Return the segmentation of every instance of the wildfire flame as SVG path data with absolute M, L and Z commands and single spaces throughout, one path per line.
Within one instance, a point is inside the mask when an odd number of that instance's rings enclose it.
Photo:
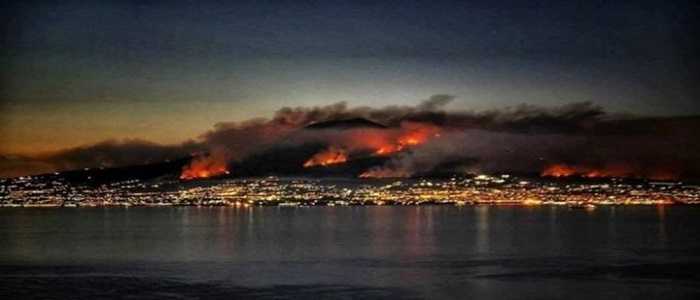
M 611 164 L 600 167 L 595 167 L 583 165 L 554 164 L 548 166 L 541 172 L 541 176 L 546 177 L 563 177 L 578 176 L 588 178 L 609 178 L 613 177 L 624 178 L 645 178 L 657 180 L 673 180 L 679 177 L 677 173 L 668 168 L 654 168 L 648 169 L 636 168 L 632 166 L 623 164 Z
M 407 126 L 406 132 L 402 132 L 396 140 L 392 142 L 389 142 L 378 147 L 374 153 L 376 155 L 388 155 L 393 153 L 402 151 L 408 148 L 426 143 L 431 138 L 440 136 L 440 132 L 438 127 L 419 124 L 412 124 Z
M 388 155 L 392 153 L 398 152 L 404 149 L 402 147 L 398 145 L 387 145 L 381 147 L 374 152 L 376 155 L 380 155 L 380 156 L 384 155 Z
M 180 176 L 180 180 L 189 180 L 209 178 L 230 173 L 227 168 L 227 164 L 225 160 L 220 159 L 214 156 L 198 156 L 191 161 L 188 165 L 184 166 Z
M 578 174 L 578 170 L 571 166 L 563 164 L 554 164 L 556 165 L 551 165 L 545 168 L 541 173 L 541 177 L 566 177 L 573 176 Z
M 316 166 L 327 166 L 337 164 L 345 163 L 347 160 L 347 151 L 341 148 L 335 147 L 331 147 L 324 151 L 317 153 L 304 163 L 305 168 Z

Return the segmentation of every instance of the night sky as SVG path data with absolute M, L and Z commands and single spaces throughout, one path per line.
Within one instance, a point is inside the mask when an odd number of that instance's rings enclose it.
M 414 105 L 436 93 L 455 96 L 448 109 L 480 111 L 525 103 L 544 106 L 589 101 L 612 112 L 669 116 L 700 114 L 698 79 L 700 51 L 698 1 L 323 1 L 20 1 L 2 4 L 0 119 L 0 153 L 26 155 L 95 143 L 109 139 L 137 138 L 169 145 L 196 137 L 217 123 L 269 116 L 280 107 L 322 105 L 345 101 L 352 106 Z

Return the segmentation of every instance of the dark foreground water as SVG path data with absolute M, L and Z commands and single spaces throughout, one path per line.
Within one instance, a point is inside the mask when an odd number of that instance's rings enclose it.
M 687 206 L 601 207 L 593 211 L 573 210 L 563 207 L 464 207 L 427 206 L 423 207 L 195 208 L 0 209 L 0 299 L 111 299 L 259 299 L 339 298 L 362 299 L 442 298 L 449 299 L 700 299 L 700 208 Z

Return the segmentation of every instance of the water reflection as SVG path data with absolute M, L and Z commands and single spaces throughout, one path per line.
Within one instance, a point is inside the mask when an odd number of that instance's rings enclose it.
M 617 251 L 620 246 L 618 243 L 618 239 L 617 226 L 618 220 L 616 219 L 616 215 L 617 207 L 613 206 L 608 208 L 607 215 L 608 216 L 607 221 L 607 227 L 608 245 L 613 251 Z
M 561 239 L 559 217 L 560 213 L 559 211 L 560 207 L 556 206 L 552 206 L 547 208 L 548 212 L 548 221 L 549 225 L 548 227 L 549 231 L 548 232 L 548 236 L 550 237 L 550 241 L 552 245 L 552 248 L 557 249 L 561 249 Z
M 658 240 L 664 245 L 666 244 L 668 237 L 667 238 L 666 225 L 666 205 L 657 205 L 656 208 L 658 219 Z
M 425 270 L 422 264 L 446 261 L 446 263 L 519 257 L 577 257 L 582 260 L 646 259 L 652 254 L 658 259 L 675 259 L 676 254 L 663 252 L 668 249 L 700 249 L 700 210 L 693 207 L 664 206 L 648 207 L 599 207 L 594 215 L 555 207 L 536 208 L 480 206 L 458 208 L 454 207 L 428 206 L 422 207 L 237 208 L 233 207 L 198 208 L 156 208 L 48 210 L 24 209 L 0 210 L 0 261 L 63 264 L 145 262 L 178 262 L 187 261 L 244 264 L 264 261 L 270 273 L 280 273 L 276 278 L 287 276 L 302 278 L 324 275 L 344 279 L 346 271 L 369 272 L 362 266 L 372 265 L 379 279 L 381 271 L 398 275 L 383 267 L 391 265 L 403 268 L 401 275 L 416 281 L 443 276 L 438 269 Z M 296 263 L 316 261 L 317 275 L 304 274 L 304 267 L 287 269 L 282 262 Z M 357 261 L 371 261 L 363 265 Z
M 390 255 L 394 249 L 394 245 L 386 242 L 391 240 L 390 238 L 391 230 L 390 232 L 392 218 L 391 213 L 391 207 L 373 207 L 367 210 L 370 236 L 370 244 L 371 250 L 374 256 L 382 257 Z
M 485 254 L 489 252 L 489 241 L 490 237 L 489 226 L 489 212 L 490 206 L 484 205 L 474 207 L 475 218 L 476 222 L 476 240 L 475 244 L 477 253 Z

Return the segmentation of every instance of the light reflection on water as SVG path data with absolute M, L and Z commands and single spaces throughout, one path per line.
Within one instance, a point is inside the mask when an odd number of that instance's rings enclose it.
M 475 243 L 476 247 L 476 252 L 482 254 L 488 253 L 489 249 L 489 210 L 490 206 L 479 206 L 474 209 L 476 221 L 476 239 Z
M 147 278 L 176 278 L 185 282 L 214 282 L 240 286 L 266 287 L 284 285 L 345 285 L 361 287 L 390 287 L 408 291 L 411 295 L 452 298 L 457 295 L 518 298 L 503 291 L 510 290 L 526 295 L 544 289 L 556 295 L 570 289 L 592 288 L 598 292 L 583 293 L 580 297 L 624 296 L 660 292 L 678 296 L 695 295 L 697 277 L 692 276 L 700 262 L 700 210 L 694 207 L 664 206 L 627 207 L 600 207 L 593 211 L 572 210 L 565 207 L 428 206 L 408 207 L 323 207 L 301 208 L 262 207 L 101 208 L 89 209 L 0 209 L 0 266 L 20 266 L 17 272 L 26 272 L 37 266 L 75 266 L 79 268 L 98 268 L 102 274 L 125 274 Z

